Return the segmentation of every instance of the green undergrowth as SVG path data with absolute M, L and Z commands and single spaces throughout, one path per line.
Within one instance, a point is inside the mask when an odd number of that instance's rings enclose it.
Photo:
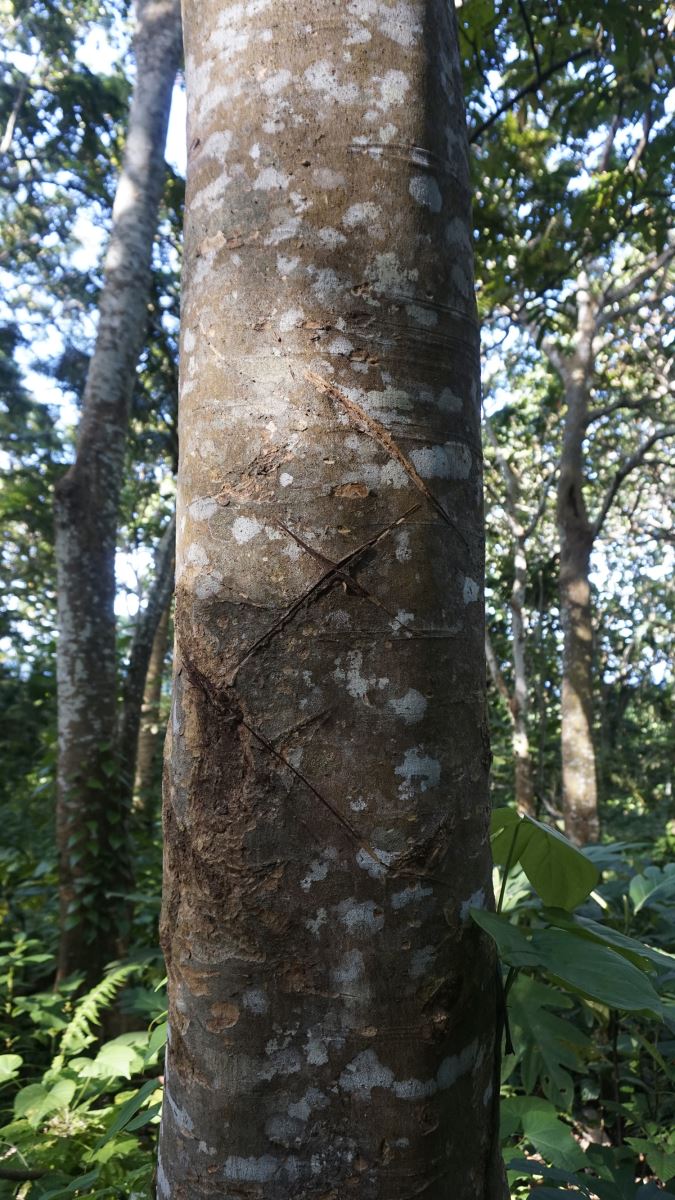
M 501 1132 L 512 1198 L 544 1200 L 566 1194 L 601 1200 L 640 1200 L 675 1195 L 675 957 L 675 863 L 652 862 L 646 846 L 628 841 L 578 850 L 549 827 L 501 807 L 493 815 L 496 911 L 473 910 L 472 917 L 496 944 L 501 959 L 504 1000 Z M 150 947 L 128 962 L 111 965 L 104 978 L 83 997 L 76 977 L 53 989 L 54 958 L 45 942 L 38 903 L 10 938 L 6 908 L 0 962 L 0 1199 L 58 1200 L 78 1196 L 142 1199 L 151 1197 L 155 1147 L 162 1092 L 162 1051 L 166 1034 L 163 968 L 158 952 Z M 147 939 L 154 927 L 157 899 L 138 894 L 139 917 Z M 29 900 L 42 878 L 22 882 L 13 868 L 11 878 Z

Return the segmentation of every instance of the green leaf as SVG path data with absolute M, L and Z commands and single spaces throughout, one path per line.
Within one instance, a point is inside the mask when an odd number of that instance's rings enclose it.
M 569 1109 L 574 1097 L 574 1083 L 569 1071 L 582 1069 L 584 1053 L 590 1048 L 590 1038 L 572 1021 L 556 1014 L 561 1010 L 569 1010 L 573 1003 L 569 996 L 545 983 L 521 974 L 509 991 L 508 1002 L 509 1020 L 517 1056 L 521 1059 L 522 1082 L 529 1092 L 540 1085 L 547 1098 L 562 1109 Z
M 156 1080 L 149 1080 L 144 1083 L 139 1090 L 121 1105 L 107 1132 L 96 1144 L 94 1151 L 98 1150 L 125 1127 L 142 1106 L 151 1094 L 156 1090 L 158 1085 Z
M 135 1071 L 140 1071 L 144 1064 L 143 1059 L 133 1047 L 119 1042 L 115 1040 L 104 1045 L 98 1053 L 95 1060 L 95 1066 L 111 1077 L 121 1077 L 129 1079 Z
M 667 953 L 619 932 L 611 927 L 581 916 L 571 916 L 562 910 L 550 909 L 544 913 L 552 924 L 593 940 L 610 946 L 639 967 L 646 968 L 650 962 L 667 970 L 675 970 L 675 956 Z
M 575 1171 L 585 1165 L 585 1155 L 574 1139 L 570 1128 L 558 1118 L 554 1107 L 551 1103 L 546 1111 L 542 1106 L 530 1107 L 523 1112 L 522 1121 L 524 1135 L 544 1158 L 556 1166 L 565 1170 Z
M 492 847 L 494 862 L 504 865 L 510 860 L 511 867 L 519 862 L 532 886 L 547 906 L 571 910 L 583 902 L 598 883 L 599 872 L 596 866 L 558 831 L 527 816 L 521 817 L 512 809 L 496 809 L 492 815 Z
M 636 914 L 646 905 L 650 905 L 655 900 L 662 901 L 675 896 L 675 872 L 672 868 L 674 864 L 668 864 L 668 868 L 662 871 L 657 867 L 653 866 L 646 868 L 643 874 L 634 876 L 631 880 L 629 886 L 629 894 Z
M 496 944 L 503 960 L 510 965 L 520 967 L 524 966 L 533 967 L 542 965 L 542 959 L 525 936 L 510 921 L 508 917 L 481 909 L 471 908 L 470 913 L 473 920 L 492 937 Z
M 61 1079 L 51 1089 L 47 1089 L 43 1084 L 35 1084 L 29 1085 L 18 1092 L 14 1101 L 14 1117 L 26 1119 L 30 1125 L 36 1128 L 45 1116 L 52 1112 L 68 1107 L 75 1093 L 76 1085 L 73 1080 Z
M 0 1056 L 0 1084 L 16 1078 L 19 1070 L 23 1062 L 22 1056 L 15 1054 L 4 1054 Z
M 645 1139 L 627 1137 L 626 1141 L 639 1153 L 644 1155 L 649 1165 L 660 1180 L 664 1183 L 675 1177 L 675 1153 L 669 1153 L 654 1143 Z
M 591 942 L 562 930 L 548 929 L 535 932 L 532 937 L 532 946 L 552 976 L 583 996 L 594 999 L 613 1008 L 630 1012 L 643 1012 L 658 1017 L 662 1015 L 661 1002 L 648 977 L 637 967 L 607 946 Z
M 168 1025 L 166 1021 L 157 1025 L 153 1031 L 152 1031 L 145 1056 L 145 1065 L 166 1045 Z

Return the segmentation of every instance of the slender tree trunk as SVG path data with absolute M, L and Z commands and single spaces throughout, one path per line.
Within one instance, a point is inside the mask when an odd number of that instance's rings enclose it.
M 512 625 L 512 646 L 514 677 L 513 702 L 513 744 L 515 775 L 515 795 L 519 812 L 534 815 L 535 811 L 532 761 L 528 733 L 528 717 L 529 705 L 526 651 L 526 629 L 524 617 L 524 606 L 527 581 L 527 563 L 524 537 L 516 539 L 514 558 L 514 578 L 511 597 Z
M 81 970 L 91 979 L 117 951 L 116 908 L 106 895 L 116 889 L 116 853 L 121 851 L 122 812 L 118 793 L 116 752 L 115 549 L 129 400 L 145 327 L 151 253 L 164 177 L 163 157 L 172 88 L 180 54 L 180 18 L 177 0 L 140 0 L 137 5 L 136 74 L 124 159 L 113 210 L 111 239 L 106 258 L 96 346 L 88 372 L 75 462 L 56 487 L 55 501 L 59 639 L 57 659 L 59 740 L 57 818 L 60 876 L 61 925 L 59 975 Z
M 119 743 L 120 776 L 124 798 L 124 808 L 127 813 L 131 807 L 145 689 L 151 684 L 150 673 L 156 637 L 164 620 L 163 646 L 165 652 L 169 609 L 174 583 L 175 561 L 175 517 L 172 517 L 163 534 L 156 553 L 153 579 L 146 605 L 138 616 L 123 685 L 118 738 Z M 159 687 L 161 690 L 161 674 L 162 659 L 159 670 Z
M 153 642 L 141 709 L 141 718 L 138 738 L 133 795 L 133 807 L 145 820 L 148 825 L 154 823 L 156 806 L 152 802 L 155 779 L 155 765 L 161 744 L 160 713 L 161 697 L 168 643 L 171 603 L 166 606 L 158 624 Z
M 169 1039 L 158 1173 L 158 1197 L 343 1198 L 491 1200 L 502 1195 L 497 1117 L 496 972 L 492 947 L 470 919 L 470 906 L 490 903 L 482 585 L 483 549 L 477 331 L 472 282 L 467 149 L 453 9 L 443 0 L 373 5 L 188 2 L 185 11 L 189 157 L 183 298 L 174 704 L 167 747 L 163 943 L 169 975 Z
M 599 825 L 593 721 L 593 634 L 590 577 L 590 560 L 593 541 L 593 531 L 587 513 L 584 495 L 585 470 L 583 445 L 588 421 L 590 380 L 593 363 L 594 310 L 586 278 L 582 273 L 577 290 L 578 324 L 573 358 L 563 377 L 566 391 L 566 415 L 557 494 L 557 517 L 560 545 L 560 571 L 559 576 L 561 619 L 563 632 L 563 662 L 561 728 L 562 750 L 562 801 L 567 836 L 578 845 L 598 841 Z

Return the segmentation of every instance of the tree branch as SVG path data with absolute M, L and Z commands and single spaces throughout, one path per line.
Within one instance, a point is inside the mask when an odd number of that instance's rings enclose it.
M 602 528 L 613 503 L 620 488 L 626 477 L 642 463 L 646 455 L 654 444 L 661 440 L 675 436 L 675 425 L 655 431 L 634 453 L 625 460 L 623 464 L 616 472 L 605 494 L 599 513 L 592 525 L 592 538 L 596 538 Z
M 522 87 L 482 123 L 469 132 L 469 143 L 473 144 L 505 113 L 527 95 L 535 92 L 555 74 L 573 64 L 573 63 L 596 53 L 596 46 L 581 48 L 565 59 L 557 61 L 549 66 L 543 73 L 539 74 L 531 81 Z

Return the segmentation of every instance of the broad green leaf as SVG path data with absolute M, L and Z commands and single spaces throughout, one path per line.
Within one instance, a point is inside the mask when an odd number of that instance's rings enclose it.
M 558 1118 L 552 1103 L 547 1112 L 540 1106 L 527 1109 L 523 1114 L 522 1121 L 523 1131 L 526 1137 L 543 1157 L 556 1166 L 566 1170 L 574 1171 L 586 1165 L 584 1153 L 574 1139 L 570 1128 Z
M 497 809 L 492 815 L 492 849 L 494 861 L 502 866 L 520 864 L 532 886 L 547 906 L 572 910 L 585 900 L 599 880 L 599 869 L 558 831 L 527 816 L 521 817 L 512 809 Z
M 647 867 L 643 874 L 634 876 L 631 880 L 629 886 L 629 893 L 636 915 L 645 905 L 649 905 L 655 901 L 661 901 L 671 898 L 675 898 L 675 870 L 666 868 L 663 872 L 657 866 Z
M 675 1175 L 675 1153 L 669 1153 L 654 1143 L 644 1139 L 627 1137 L 626 1141 L 639 1153 L 643 1154 L 654 1172 L 663 1183 L 668 1183 Z
M 532 945 L 539 957 L 552 975 L 566 986 L 585 996 L 617 1009 L 630 1012 L 644 1012 L 658 1017 L 662 1015 L 661 1002 L 648 977 L 637 967 L 607 946 L 591 942 L 562 930 L 549 929 L 535 932 L 532 937 Z
M 95 1065 L 111 1077 L 119 1077 L 130 1078 L 134 1072 L 142 1070 L 144 1063 L 143 1058 L 132 1045 L 127 1044 L 117 1039 L 102 1046 L 95 1059 Z
M 558 1011 L 571 1009 L 573 1002 L 567 994 L 539 980 L 521 974 L 509 992 L 508 1009 L 511 1031 L 517 1055 L 520 1059 L 524 1087 L 530 1092 L 540 1085 L 547 1098 L 562 1109 L 569 1109 L 574 1097 L 574 1083 L 570 1071 L 583 1069 L 583 1055 L 590 1047 L 590 1039 L 571 1019 L 558 1015 Z
M 0 1084 L 10 1081 L 16 1077 L 23 1062 L 22 1056 L 15 1054 L 4 1054 L 0 1056 Z
M 563 910 L 549 909 L 545 915 L 552 924 L 593 940 L 610 946 L 639 967 L 645 968 L 651 963 L 666 969 L 675 970 L 675 956 L 660 950 L 591 919 L 579 916 L 571 916 Z
M 526 966 L 535 967 L 542 964 L 542 960 L 531 944 L 518 928 L 511 923 L 507 917 L 481 909 L 471 908 L 470 913 L 472 919 L 492 937 L 498 948 L 500 955 L 505 962 L 513 966 Z
M 43 1118 L 51 1113 L 67 1107 L 72 1099 L 76 1088 L 75 1082 L 67 1079 L 61 1079 L 51 1089 L 47 1089 L 43 1084 L 35 1084 L 29 1085 L 18 1092 L 14 1101 L 14 1113 L 17 1118 L 24 1117 L 35 1129 L 39 1125 Z

